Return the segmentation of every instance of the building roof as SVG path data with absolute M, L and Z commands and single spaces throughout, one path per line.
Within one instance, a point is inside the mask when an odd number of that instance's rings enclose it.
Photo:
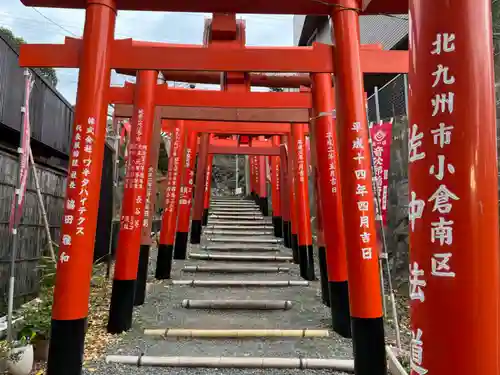
M 370 44 L 381 43 L 384 49 L 394 49 L 401 41 L 406 39 L 408 34 L 409 23 L 407 15 L 370 15 L 370 16 L 360 16 L 360 22 L 361 44 Z M 294 16 L 294 40 L 296 45 L 309 45 L 314 41 L 331 44 L 332 42 L 330 29 L 328 26 L 329 18 L 324 16 Z

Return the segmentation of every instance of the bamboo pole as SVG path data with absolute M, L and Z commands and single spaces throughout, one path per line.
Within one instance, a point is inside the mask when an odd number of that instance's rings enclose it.
M 280 251 L 280 247 L 260 247 L 256 246 L 248 247 L 238 247 L 237 245 L 229 247 L 216 246 L 210 245 L 212 246 L 205 246 L 201 248 L 205 251 L 226 252 L 250 252 L 248 251 L 257 252 L 273 252 L 275 253 Z
M 341 359 L 323 359 L 301 358 L 260 358 L 238 357 L 162 357 L 140 356 L 127 356 L 111 355 L 106 357 L 106 363 L 119 363 L 137 366 L 176 367 L 203 368 L 256 368 L 269 369 L 273 368 L 286 369 L 331 369 L 339 371 L 354 373 L 354 364 L 353 360 Z
M 29 151 L 29 156 L 31 164 L 32 164 L 34 180 L 36 189 L 37 196 L 42 213 L 42 217 L 48 241 L 48 245 L 52 260 L 56 263 L 56 257 L 50 232 L 50 229 L 46 212 L 41 191 L 38 177 L 37 172 L 36 164 L 35 164 L 31 148 L 30 146 Z
M 263 338 L 278 337 L 319 338 L 330 337 L 330 332 L 327 330 L 307 329 L 290 329 L 286 330 L 278 329 L 180 329 L 168 328 L 166 329 L 145 329 L 143 333 L 147 336 L 160 336 L 165 338 L 172 337 L 208 338 Z
M 171 284 L 178 285 L 183 285 L 195 287 L 197 286 L 202 287 L 248 287 L 252 286 L 257 287 L 282 287 L 305 286 L 309 286 L 309 282 L 300 280 L 299 281 L 289 280 L 173 280 Z
M 284 300 L 196 300 L 186 299 L 182 301 L 182 307 L 189 309 L 219 309 L 242 310 L 288 310 L 292 308 L 292 302 Z

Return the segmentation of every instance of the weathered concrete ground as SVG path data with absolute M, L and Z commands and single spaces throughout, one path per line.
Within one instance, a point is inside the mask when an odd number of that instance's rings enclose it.
M 329 309 L 321 303 L 319 282 L 313 282 L 307 287 L 291 287 L 275 288 L 253 287 L 214 288 L 173 285 L 166 281 L 159 282 L 154 280 L 156 252 L 154 249 L 151 255 L 148 293 L 145 305 L 135 310 L 133 328 L 107 350 L 107 354 L 162 356 L 217 356 L 303 358 L 352 358 L 352 348 L 351 341 L 342 338 L 334 333 L 329 338 L 295 339 L 220 339 L 216 340 L 175 338 L 164 339 L 144 336 L 142 331 L 146 328 L 179 328 L 224 329 L 228 328 L 327 329 L 331 327 Z M 306 370 L 274 369 L 266 370 L 244 369 L 224 369 L 137 367 L 118 364 L 106 364 L 104 358 L 88 365 L 85 374 L 96 373 L 104 375 L 132 374 L 145 375 L 189 374 L 196 375 L 209 374 L 232 375 L 277 374 L 331 374 L 342 375 L 330 370 Z M 181 305 L 182 299 L 255 299 L 288 300 L 293 302 L 292 309 L 284 311 L 216 311 L 184 309 Z M 290 266 L 290 273 L 228 274 L 187 273 L 180 272 L 184 265 L 221 264 L 235 264 L 235 262 L 223 262 L 188 260 L 174 262 L 173 279 L 204 279 L 293 280 L 301 280 L 298 270 L 298 266 L 292 263 L 281 263 L 255 262 L 250 264 Z M 291 250 L 282 247 L 276 255 L 291 255 Z M 195 252 L 203 252 L 199 246 L 193 246 L 188 251 Z M 261 252 L 245 251 L 244 254 L 265 255 Z M 238 266 L 246 264 L 238 262 Z M 225 251 L 219 254 L 229 254 Z

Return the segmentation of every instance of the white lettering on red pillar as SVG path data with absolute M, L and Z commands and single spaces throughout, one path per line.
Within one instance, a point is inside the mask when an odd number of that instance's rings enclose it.
M 150 166 L 148 170 L 147 181 L 146 199 L 144 209 L 144 211 L 143 228 L 147 228 L 149 224 L 150 211 L 151 205 L 151 196 L 153 183 L 153 179 L 154 167 Z
M 210 164 L 208 165 L 207 166 L 207 170 L 205 183 L 205 187 L 204 191 L 207 192 L 209 191 L 210 181 L 211 177 L 212 165 Z
M 355 195 L 359 196 L 357 203 L 360 216 L 359 224 L 362 231 L 360 234 L 361 243 L 367 247 L 361 247 L 362 259 L 367 260 L 371 260 L 373 256 L 373 249 L 370 245 L 375 239 L 371 238 L 370 227 L 370 218 L 368 214 L 370 207 L 373 203 L 367 197 L 369 192 L 367 188 L 368 184 L 372 182 L 368 180 L 369 173 L 366 166 L 367 164 L 365 160 L 370 160 L 364 152 L 365 148 L 362 136 L 357 136 L 353 141 L 351 147 L 356 155 L 352 158 L 357 162 L 357 167 L 354 171 L 356 182 L 356 186 Z M 361 131 L 361 122 L 355 122 L 352 126 L 351 131 L 358 133 Z
M 143 108 L 138 110 L 137 128 L 135 133 L 135 137 L 129 147 L 130 152 L 125 179 L 125 189 L 132 189 L 141 190 L 144 188 L 145 174 L 148 150 L 148 145 L 141 144 L 143 134 L 144 112 Z M 134 201 L 131 205 L 131 210 L 124 211 L 121 220 L 121 229 L 130 231 L 137 230 L 141 227 L 141 206 L 144 206 L 144 210 L 148 210 L 148 216 L 149 214 L 149 206 L 146 198 L 146 205 L 143 201 L 142 194 L 137 193 Z M 144 215 L 142 225 L 144 227 Z
M 280 165 L 281 161 L 280 160 L 280 156 L 276 157 L 276 166 L 275 170 L 276 180 L 276 190 L 279 191 L 280 189 Z
M 81 184 L 79 190 L 79 202 L 78 213 L 76 216 L 76 235 L 81 236 L 85 234 L 85 223 L 87 219 L 86 216 L 89 192 L 88 191 L 89 177 L 91 173 L 90 168 L 91 170 L 92 161 L 91 157 L 95 140 L 95 118 L 88 118 L 85 129 L 80 128 L 76 135 L 81 138 L 80 143 L 80 156 L 83 164 L 80 178 Z
M 165 199 L 165 210 L 171 213 L 173 212 L 175 204 L 177 198 L 176 183 L 179 172 L 180 159 L 179 155 L 180 141 L 180 133 L 181 131 L 179 127 L 175 127 L 175 131 L 172 155 L 171 156 L 172 160 L 171 167 L 169 173 L 169 177 Z
M 304 160 L 304 147 L 303 140 L 298 138 L 297 143 L 297 164 L 299 179 L 300 183 L 305 181 L 304 177 L 305 173 L 304 168 L 305 161 Z
M 431 242 L 436 248 L 431 250 L 433 254 L 426 267 L 421 268 L 416 261 L 410 268 L 410 299 L 424 303 L 425 299 L 424 287 L 428 284 L 425 280 L 425 268 L 430 268 L 430 277 L 447 278 L 452 278 L 456 276 L 452 268 L 452 260 L 453 254 L 450 247 L 453 243 L 453 225 L 456 219 L 452 214 L 453 202 L 460 199 L 447 185 L 447 181 L 452 180 L 456 171 L 455 166 L 446 151 L 452 140 L 453 125 L 445 122 L 447 117 L 454 112 L 455 93 L 453 89 L 456 79 L 449 67 L 438 62 L 435 69 L 431 76 L 431 84 L 435 91 L 429 101 L 430 109 L 434 120 L 429 135 L 418 131 L 418 124 L 413 124 L 410 131 L 409 146 L 409 162 L 413 163 L 426 158 L 426 154 L 417 149 L 425 142 L 432 142 L 438 150 L 435 160 L 430 161 L 429 174 L 437 180 L 438 186 L 434 193 L 426 199 L 419 196 L 418 192 L 412 191 L 409 207 L 410 230 L 414 231 L 416 220 L 422 218 L 423 214 L 433 215 L 429 234 Z M 423 375 L 429 373 L 424 364 L 424 350 L 423 331 L 418 328 L 412 333 L 411 352 L 411 365 L 412 373 Z M 455 52 L 455 33 L 438 33 L 430 48 L 432 56 L 441 56 Z
M 192 155 L 191 157 L 192 152 L 191 148 L 187 148 L 186 153 L 184 166 L 185 172 L 185 180 L 181 189 L 179 199 L 179 205 L 187 205 L 191 204 L 192 190 L 194 175 L 194 171 L 190 167 L 191 161 Z
M 260 165 L 259 165 L 257 156 L 253 156 L 255 171 L 255 178 L 256 188 L 259 195 L 260 193 Z
M 75 130 L 74 141 L 71 153 L 71 161 L 69 167 L 69 172 L 67 197 L 63 221 L 63 230 L 68 232 L 62 233 L 61 252 L 59 258 L 60 263 L 65 263 L 69 261 L 71 257 L 63 250 L 70 250 L 73 240 L 72 234 L 82 236 L 85 232 L 85 216 L 88 193 L 87 187 L 89 182 L 88 177 L 90 173 L 91 162 L 89 154 L 85 151 L 92 151 L 94 139 L 95 125 L 95 118 L 89 118 L 85 127 L 80 124 L 76 125 Z M 86 134 L 87 130 L 92 130 L 89 134 L 89 142 L 86 142 Z M 90 144 L 90 148 L 85 146 Z M 81 181 L 80 186 L 77 181 Z M 86 165 L 84 168 L 84 160 Z
M 326 140 L 327 147 L 329 168 L 329 179 L 332 193 L 337 193 L 337 183 L 336 174 L 337 174 L 335 166 L 335 156 L 336 158 L 335 151 L 333 141 L 333 132 L 327 132 L 325 136 Z

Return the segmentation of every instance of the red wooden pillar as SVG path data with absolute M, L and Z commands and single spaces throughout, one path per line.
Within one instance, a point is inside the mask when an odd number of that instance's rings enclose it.
M 155 277 L 158 279 L 170 279 L 171 275 L 173 253 L 177 219 L 177 215 L 182 169 L 182 158 L 184 153 L 185 135 L 185 128 L 183 120 L 175 120 L 175 127 L 172 134 L 171 147 L 171 151 L 168 166 L 168 184 L 165 196 L 165 202 L 159 241 Z
M 272 202 L 274 235 L 277 237 L 283 237 L 283 221 L 281 209 L 280 188 L 281 190 L 281 165 L 280 156 L 270 156 L 271 162 L 271 174 L 272 196 Z M 272 136 L 272 145 L 275 147 L 279 147 L 280 143 L 280 136 Z
M 500 374 L 498 317 L 499 311 L 499 279 L 498 182 L 496 132 L 496 109 L 492 39 L 491 0 L 459 0 L 452 3 L 421 0 L 411 0 L 410 59 L 409 83 L 411 87 L 409 99 L 410 127 L 409 145 L 410 288 L 412 319 L 411 364 L 412 374 Z
M 342 183 L 342 199 L 345 225 L 351 320 L 355 362 L 355 371 L 357 375 L 383 375 L 387 374 L 384 334 L 382 303 L 379 275 L 374 199 L 372 188 L 371 157 L 369 144 L 368 131 L 360 57 L 359 0 L 338 0 L 338 6 L 332 9 L 332 15 L 335 45 L 334 61 L 336 68 L 336 88 L 337 116 L 339 123 L 339 143 L 340 175 Z
M 210 135 L 207 133 L 203 133 L 200 137 L 200 146 L 196 168 L 195 191 L 194 206 L 191 227 L 191 233 L 190 240 L 191 244 L 199 244 L 201 240 L 202 220 L 203 222 L 205 185 L 206 171 L 208 159 L 208 151 L 210 140 Z
M 327 272 L 326 252 L 326 248 L 324 236 L 324 229 L 323 216 L 321 202 L 321 195 L 319 187 L 319 177 L 317 155 L 317 141 L 314 133 L 312 130 L 312 122 L 309 126 L 311 157 L 311 163 L 316 214 L 315 221 L 317 236 L 316 242 L 318 249 L 318 254 L 320 274 L 320 280 L 322 303 L 329 307 L 330 307 L 329 292 Z
M 260 204 L 260 182 L 259 184 L 260 176 L 260 168 L 258 160 L 258 157 L 254 155 L 253 157 L 252 155 L 253 160 L 254 170 L 254 180 L 255 198 L 254 196 L 255 201 L 259 206 L 260 208 L 259 202 Z
M 291 134 L 287 136 L 286 144 L 288 149 L 288 188 L 290 207 L 290 233 L 292 252 L 293 256 L 293 260 L 295 264 L 300 264 L 300 260 L 298 244 L 298 222 L 297 224 L 298 216 L 296 202 L 296 198 L 295 183 L 294 179 L 295 175 L 294 170 L 295 166 L 294 163 L 295 155 L 294 146 Z M 303 273 L 303 271 L 301 267 L 301 277 Z
M 207 162 L 205 179 L 204 186 L 204 196 L 203 205 L 204 209 L 203 214 L 203 223 L 202 221 L 203 226 L 206 226 L 208 222 L 208 218 L 210 205 L 211 191 L 212 172 L 213 164 L 213 158 L 214 158 L 213 154 L 209 154 L 207 158 Z
M 155 213 L 156 191 L 156 179 L 157 169 L 161 139 L 161 118 L 155 118 L 153 128 L 152 140 L 149 151 L 149 165 L 147 173 L 147 184 L 143 225 L 142 223 L 141 243 L 134 301 L 134 306 L 142 305 L 145 300 L 147 279 L 148 277 L 148 268 L 150 251 L 150 247 L 152 243 L 152 237 L 151 237 L 153 221 Z
M 255 171 L 254 160 L 253 156 L 249 156 L 248 159 L 250 171 L 250 182 L 251 194 L 250 194 L 253 199 L 255 199 L 255 194 L 256 196 L 255 189 Z
M 269 209 L 267 193 L 267 178 L 266 157 L 261 155 L 262 156 L 256 156 L 258 168 L 258 177 L 259 195 L 259 199 L 258 204 L 263 215 L 264 216 L 269 216 Z
M 311 281 L 315 280 L 314 263 L 314 256 L 310 218 L 310 210 L 308 188 L 308 161 L 306 155 L 305 124 L 295 124 L 292 128 L 292 140 L 294 147 L 294 163 L 295 203 L 297 211 L 297 222 L 298 246 L 300 266 L 303 273 L 302 277 L 307 280 Z
M 184 167 L 183 171 L 182 182 L 179 199 L 179 211 L 176 238 L 175 239 L 174 259 L 186 259 L 189 228 L 189 223 L 193 197 L 193 188 L 195 175 L 194 171 L 197 149 L 198 137 L 198 133 L 194 131 L 189 131 L 187 137 L 186 150 L 183 163 Z
M 344 222 L 342 208 L 342 200 L 339 173 L 339 165 L 337 135 L 334 123 L 333 111 L 334 107 L 333 92 L 331 75 L 326 73 L 312 74 L 312 90 L 313 106 L 315 114 L 310 126 L 310 131 L 314 138 L 317 157 L 317 174 L 318 178 L 317 193 L 322 210 L 323 217 L 326 252 L 325 256 L 330 307 L 331 307 L 333 327 L 335 331 L 345 337 L 351 337 L 348 286 L 348 280 Z
M 77 95 L 75 119 L 72 134 L 72 151 L 69 164 L 69 175 L 64 206 L 64 217 L 61 229 L 61 242 L 57 270 L 52 317 L 48 366 L 47 373 L 51 375 L 80 375 L 81 371 L 88 304 L 99 199 L 103 156 L 107 124 L 107 93 L 110 81 L 110 63 L 111 51 L 110 44 L 114 37 L 116 13 L 115 2 L 111 0 L 103 0 L 98 3 L 92 2 L 87 5 L 82 49 L 80 55 L 79 85 Z M 88 152 L 88 144 L 92 148 L 92 152 Z
M 137 84 L 135 92 L 131 139 L 128 149 L 129 158 L 127 164 L 120 225 L 116 255 L 115 269 L 107 328 L 109 333 L 121 333 L 131 328 L 134 302 L 135 284 L 137 276 L 144 211 L 147 187 L 147 171 L 149 163 L 149 151 L 152 139 L 154 115 L 154 95 L 156 86 L 157 72 L 153 71 L 138 71 Z
M 290 212 L 290 197 L 288 177 L 288 153 L 286 145 L 286 137 L 281 135 L 280 158 L 280 178 L 281 182 L 280 187 L 281 187 L 280 192 L 281 209 L 283 222 L 283 230 L 284 246 L 288 248 L 292 247 L 291 233 Z

